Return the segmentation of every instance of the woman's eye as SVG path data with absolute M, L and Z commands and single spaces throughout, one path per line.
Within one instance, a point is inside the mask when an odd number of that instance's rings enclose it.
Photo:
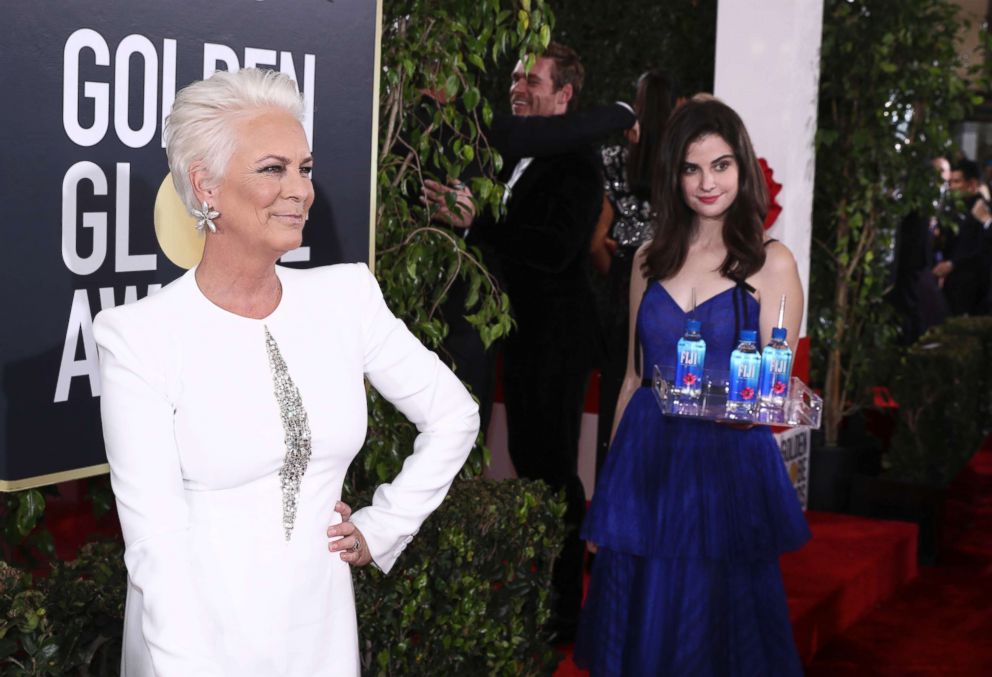
M 305 167 L 301 167 L 301 174 L 306 177 L 308 177 L 308 178 L 312 176 L 313 168 L 312 166 L 303 166 Z
M 692 174 L 696 172 L 696 167 L 691 165 L 687 165 L 682 168 L 682 173 L 686 175 Z
M 724 171 L 729 168 L 731 162 L 727 161 L 722 161 L 716 165 L 716 170 L 721 172 Z
M 262 173 L 277 174 L 284 172 L 284 167 L 281 165 L 271 165 L 262 168 L 261 171 Z

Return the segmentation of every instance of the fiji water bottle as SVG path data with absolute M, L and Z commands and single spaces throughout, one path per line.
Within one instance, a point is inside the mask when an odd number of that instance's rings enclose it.
M 788 390 L 792 358 L 792 352 L 786 341 L 786 329 L 782 327 L 773 327 L 771 342 L 763 349 L 761 360 L 759 399 L 761 406 L 780 408 L 784 405 Z
M 726 409 L 728 415 L 751 417 L 757 398 L 761 360 L 761 356 L 757 348 L 757 332 L 753 330 L 740 330 L 738 346 L 731 354 L 730 367 L 729 389 Z
M 699 400 L 701 396 L 706 345 L 700 334 L 701 321 L 693 319 L 687 319 L 685 327 L 685 332 L 677 345 L 677 360 L 674 387 L 680 400 L 692 402 Z

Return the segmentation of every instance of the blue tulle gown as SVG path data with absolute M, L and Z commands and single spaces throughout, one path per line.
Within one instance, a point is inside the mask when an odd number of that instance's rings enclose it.
M 718 424 L 663 416 L 649 387 L 640 387 L 630 400 L 603 468 L 581 536 L 599 545 L 576 642 L 575 661 L 595 676 L 726 675 L 802 675 L 794 642 L 778 560 L 779 553 L 799 548 L 810 536 L 798 499 L 785 470 L 776 441 L 767 426 L 741 430 Z M 759 303 L 740 285 L 709 299 L 695 309 L 707 344 L 706 368 L 726 370 L 738 328 L 757 329 Z M 644 353 L 645 375 L 649 375 L 653 364 L 672 365 L 687 316 L 657 281 L 650 282 L 638 312 L 637 327 Z

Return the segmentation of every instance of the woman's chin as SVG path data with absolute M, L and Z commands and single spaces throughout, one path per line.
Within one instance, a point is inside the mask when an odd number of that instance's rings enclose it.
M 290 233 L 287 233 L 279 239 L 276 249 L 280 251 L 284 254 L 299 248 L 302 244 L 302 230 Z

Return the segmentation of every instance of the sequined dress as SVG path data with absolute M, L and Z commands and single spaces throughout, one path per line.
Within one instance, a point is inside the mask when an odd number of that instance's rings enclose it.
M 614 221 L 610 231 L 610 237 L 618 243 L 619 248 L 633 252 L 642 244 L 651 239 L 653 232 L 650 201 L 635 194 L 630 187 L 626 172 L 626 166 L 629 152 L 626 146 L 615 145 L 603 147 L 601 151 L 605 193 L 614 210 Z
M 346 471 L 366 437 L 366 379 L 421 429 L 413 454 L 393 483 L 379 487 L 372 505 L 353 514 L 376 564 L 387 572 L 428 514 L 440 503 L 474 441 L 478 425 L 477 408 L 457 378 L 388 311 L 374 278 L 363 265 L 338 265 L 304 271 L 276 268 L 284 291 L 277 309 L 264 320 L 247 319 L 216 307 L 199 291 L 192 271 L 145 300 L 101 313 L 93 326 L 101 357 L 103 427 L 124 537 L 129 581 L 121 672 L 128 677 L 197 675 L 255 677 L 359 674 L 358 636 L 350 567 L 327 549 L 326 527 L 340 520 L 335 510 Z
M 741 430 L 714 423 L 662 416 L 650 388 L 640 387 L 626 408 L 602 472 L 581 535 L 599 545 L 576 644 L 576 661 L 595 677 L 607 675 L 713 675 L 801 675 L 778 563 L 780 553 L 800 547 L 810 535 L 774 439 L 767 426 Z M 707 345 L 706 368 L 728 364 L 734 340 L 736 315 L 742 328 L 757 328 L 758 301 L 737 286 L 706 300 L 696 310 Z M 637 326 L 647 365 L 672 365 L 687 316 L 657 281 L 650 282 L 638 312 Z
M 598 309 L 603 333 L 603 354 L 600 366 L 600 411 L 613 412 L 626 368 L 629 324 L 629 292 L 633 259 L 637 249 L 654 235 L 650 202 L 633 193 L 629 184 L 626 171 L 628 146 L 612 145 L 601 149 L 605 193 L 614 211 L 614 220 L 608 236 L 617 242 Z M 597 468 L 606 456 L 612 425 L 612 413 L 600 417 L 597 434 Z

